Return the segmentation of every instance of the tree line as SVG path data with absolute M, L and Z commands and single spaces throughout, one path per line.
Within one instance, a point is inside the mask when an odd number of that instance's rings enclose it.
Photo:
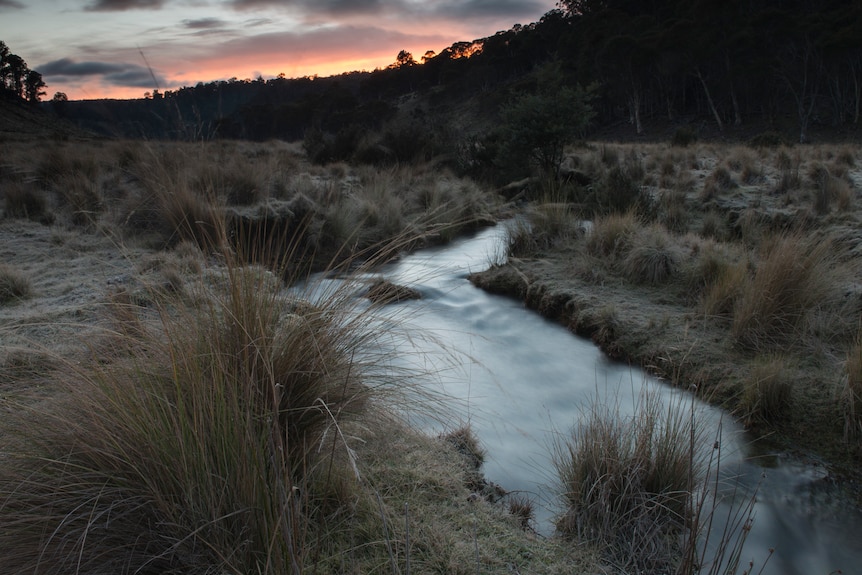
M 82 103 L 66 108 L 72 119 L 128 130 L 128 135 L 175 137 L 201 136 L 258 139 L 298 139 L 313 129 L 329 135 L 380 127 L 410 100 L 415 114 L 442 116 L 471 100 L 480 104 L 471 108 L 481 117 L 470 129 L 496 125 L 507 106 L 524 94 L 541 92 L 538 70 L 556 70 L 555 84 L 572 89 L 591 87 L 592 127 L 620 126 L 634 135 L 648 134 L 651 124 L 711 126 L 716 132 L 747 125 L 783 132 L 805 142 L 814 127 L 855 131 L 862 115 L 862 3 L 854 0 L 563 0 L 535 23 L 515 26 L 482 39 L 456 43 L 437 54 L 429 50 L 420 60 L 404 50 L 397 54 L 393 65 L 371 72 L 353 72 L 327 78 L 312 77 L 217 81 L 151 95 L 148 99 L 123 103 Z
M 17 55 L 12 53 L 4 41 L 0 41 L 0 92 L 3 98 L 24 100 L 33 103 L 38 103 L 45 94 L 44 89 L 46 85 L 40 73 L 30 69 L 24 59 Z

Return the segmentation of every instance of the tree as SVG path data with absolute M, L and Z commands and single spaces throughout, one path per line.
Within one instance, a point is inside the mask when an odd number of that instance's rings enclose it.
M 401 50 L 396 57 L 396 61 L 394 67 L 398 68 L 406 66 L 412 66 L 416 64 L 413 55 L 409 52 L 405 50 Z
M 557 90 L 548 90 L 533 94 L 524 94 L 502 110 L 503 130 L 502 160 L 504 165 L 525 168 L 538 168 L 543 177 L 556 179 L 559 175 L 559 170 L 565 146 L 581 135 L 593 117 L 593 110 L 590 104 L 592 92 L 579 87 L 575 89 L 564 87 Z
M 47 93 L 43 89 L 46 85 L 41 74 L 41 73 L 30 69 L 27 73 L 25 83 L 25 99 L 29 102 L 34 104 L 39 102 L 41 97 Z

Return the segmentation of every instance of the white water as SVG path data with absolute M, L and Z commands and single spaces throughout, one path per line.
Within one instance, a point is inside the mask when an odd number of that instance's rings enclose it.
M 547 535 L 553 531 L 552 517 L 560 511 L 550 453 L 555 434 L 568 432 L 595 395 L 618 403 L 622 413 L 631 413 L 643 386 L 650 386 L 667 399 L 682 394 L 639 370 L 609 361 L 594 344 L 524 308 L 521 302 L 485 293 L 468 282 L 469 273 L 483 270 L 499 259 L 506 230 L 501 225 L 443 247 L 424 250 L 378 270 L 388 280 L 420 290 L 423 299 L 390 305 L 380 311 L 382 321 L 393 321 L 405 335 L 391 342 L 399 351 L 396 364 L 409 368 L 413 378 L 448 397 L 441 421 L 429 421 L 421 412 L 415 415 L 417 424 L 439 430 L 468 422 L 488 452 L 484 470 L 487 478 L 509 490 L 530 495 L 537 505 L 537 529 Z M 745 436 L 738 425 L 716 408 L 697 403 L 698 421 L 715 429 L 722 424 L 722 474 L 725 489 L 738 491 L 726 494 L 725 514 L 736 504 L 747 502 L 756 494 L 755 520 L 742 555 L 743 566 L 754 560 L 756 574 L 774 547 L 775 551 L 762 573 L 776 575 L 862 573 L 862 511 L 848 507 L 825 477 L 824 469 L 768 454 L 748 459 Z

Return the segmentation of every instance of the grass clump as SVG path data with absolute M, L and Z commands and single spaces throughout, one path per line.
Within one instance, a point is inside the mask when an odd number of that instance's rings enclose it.
M 642 227 L 639 219 L 633 211 L 623 213 L 612 213 L 596 219 L 593 224 L 592 229 L 588 235 L 586 244 L 588 253 L 595 256 L 604 257 L 612 256 L 618 258 L 624 256 L 630 250 L 635 234 Z
M 638 234 L 636 239 L 623 262 L 623 270 L 628 279 L 635 283 L 658 284 L 665 283 L 677 274 L 680 258 L 672 240 L 666 230 L 657 224 L 644 229 Z
M 303 306 L 281 296 L 280 282 L 270 271 L 233 264 L 201 287 L 193 306 L 157 305 L 156 311 L 130 307 L 123 313 L 141 315 L 138 329 L 113 332 L 104 344 L 94 347 L 91 360 L 66 366 L 67 374 L 55 403 L 18 406 L 3 433 L 4 466 L 0 469 L 0 541 L 7 573 L 80 573 L 300 573 L 309 558 L 311 531 L 327 521 L 325 501 L 350 496 L 349 481 L 335 482 L 332 477 L 356 477 L 346 432 L 350 419 L 364 411 L 370 388 L 360 380 L 363 371 L 354 357 L 362 338 L 346 319 L 337 298 Z
M 29 298 L 32 294 L 32 286 L 30 280 L 23 274 L 6 264 L 0 264 L 0 304 L 7 304 L 19 300 Z
M 743 284 L 739 297 L 735 303 L 733 313 L 732 336 L 737 344 L 747 349 L 758 350 L 771 348 L 799 337 L 804 329 L 806 321 L 816 309 L 830 307 L 838 284 L 835 274 L 836 261 L 835 246 L 828 240 L 796 234 L 776 236 L 764 242 L 753 276 Z
M 844 433 L 845 441 L 852 443 L 862 439 L 862 337 L 858 337 L 848 352 L 844 366 L 845 375 L 839 393 L 839 400 L 844 417 Z
M 682 401 L 664 406 L 655 392 L 645 392 L 640 398 L 634 415 L 627 417 L 607 405 L 594 401 L 581 423 L 555 446 L 555 464 L 562 488 L 566 511 L 557 524 L 557 529 L 565 536 L 596 543 L 605 553 L 607 559 L 620 570 L 639 572 L 672 572 L 680 550 L 680 537 L 689 521 L 695 488 L 703 478 L 704 466 L 698 454 L 701 446 L 699 427 Z
M 12 182 L 5 186 L 3 192 L 5 199 L 5 217 L 22 218 L 49 223 L 53 220 L 48 210 L 48 202 L 44 193 L 32 185 L 19 182 Z
M 740 408 L 743 421 L 748 425 L 760 423 L 774 423 L 780 421 L 789 409 L 792 395 L 792 386 L 788 378 L 788 358 L 780 355 L 768 355 L 756 358 L 745 382 L 740 400 Z

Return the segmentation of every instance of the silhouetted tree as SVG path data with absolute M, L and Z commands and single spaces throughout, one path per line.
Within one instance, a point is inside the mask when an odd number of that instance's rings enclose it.
M 41 97 L 47 93 L 44 90 L 46 84 L 43 80 L 41 73 L 30 69 L 27 73 L 25 83 L 25 99 L 31 103 L 38 103 Z

